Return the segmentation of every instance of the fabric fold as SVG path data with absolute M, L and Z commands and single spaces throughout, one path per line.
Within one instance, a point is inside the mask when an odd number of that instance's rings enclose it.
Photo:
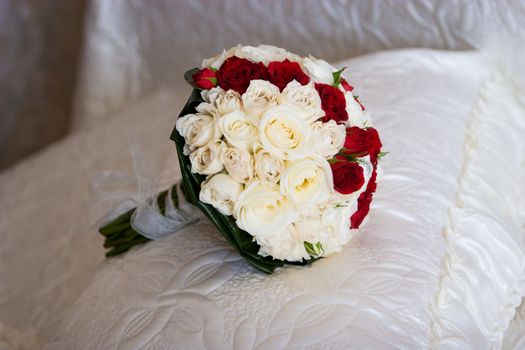
M 473 109 L 465 143 L 465 157 L 455 206 L 449 211 L 449 222 L 444 232 L 448 250 L 443 260 L 440 284 L 431 310 L 433 315 L 432 333 L 436 349 L 498 349 L 502 347 L 504 332 L 508 327 L 525 295 L 525 264 L 523 206 L 525 194 L 522 180 L 525 172 L 525 110 L 521 107 L 508 76 L 501 67 L 496 67 L 490 77 L 481 85 L 478 100 Z

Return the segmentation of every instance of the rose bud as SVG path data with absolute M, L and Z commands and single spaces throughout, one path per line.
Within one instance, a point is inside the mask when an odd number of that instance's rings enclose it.
M 207 90 L 208 90 L 216 86 L 217 86 L 217 79 L 216 74 L 213 70 L 208 68 L 204 68 L 193 75 L 193 82 L 194 86 L 200 89 Z

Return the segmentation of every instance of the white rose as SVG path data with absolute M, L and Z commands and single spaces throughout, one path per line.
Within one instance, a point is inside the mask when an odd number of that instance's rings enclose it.
M 192 151 L 209 143 L 218 140 L 223 136 L 215 120 L 212 116 L 199 113 L 197 114 L 188 114 L 178 119 L 176 123 L 176 128 L 180 135 L 184 137 L 187 146 L 190 151 Z
M 338 153 L 343 146 L 345 141 L 346 133 L 345 125 L 338 124 L 333 120 L 323 123 L 319 121 L 312 124 L 314 138 L 316 141 L 316 153 L 325 158 L 329 159 Z
M 199 197 L 200 201 L 211 205 L 220 212 L 225 215 L 232 215 L 233 209 L 238 196 L 243 191 L 243 185 L 239 183 L 227 174 L 221 174 L 220 173 L 207 178 L 201 185 Z
M 320 243 L 322 249 L 318 250 L 318 256 L 326 256 L 325 248 L 327 243 L 330 239 L 330 235 L 326 225 L 322 222 L 321 218 L 322 212 L 322 207 L 316 206 L 312 208 L 312 212 L 306 215 L 302 215 L 294 224 L 297 230 L 300 234 L 300 239 L 304 242 L 308 242 L 314 245 Z
M 290 163 L 285 169 L 280 180 L 280 191 L 286 196 L 299 208 L 307 208 L 318 204 L 327 199 L 333 191 L 333 183 L 331 170 L 327 161 L 319 156 L 315 158 L 305 159 Z
M 202 68 L 210 68 L 219 69 L 226 59 L 235 55 L 239 57 L 243 57 L 240 54 L 241 45 L 236 45 L 238 46 L 233 47 L 228 50 L 222 50 L 224 51 L 220 54 L 214 57 L 206 59 L 203 60 L 202 64 Z
M 266 185 L 259 181 L 252 181 L 239 196 L 235 205 L 234 214 L 238 227 L 246 231 L 254 236 L 261 236 L 272 233 L 279 232 L 294 221 L 297 215 L 292 203 L 274 187 Z
M 259 255 L 266 256 L 271 256 L 275 259 L 279 259 L 291 261 L 300 261 L 303 259 L 310 259 L 310 256 L 307 252 L 304 246 L 304 242 L 298 229 L 294 225 L 290 225 L 285 228 L 270 234 L 256 237 L 257 242 L 260 246 Z
M 268 109 L 261 117 L 260 126 L 259 124 L 261 142 L 264 148 L 275 157 L 281 159 L 297 159 L 304 158 L 312 154 L 315 150 L 315 146 L 311 137 L 311 129 L 307 121 L 304 112 L 297 108 L 289 105 L 279 105 Z
M 307 117 L 307 121 L 311 123 L 322 117 L 324 113 L 321 107 L 321 100 L 318 93 L 315 89 L 313 81 L 306 85 L 302 85 L 294 80 L 288 84 L 282 93 L 282 97 L 283 103 L 291 104 L 304 111 L 304 112 Z
M 311 243 L 316 251 L 318 256 L 328 256 L 341 251 L 344 245 L 348 243 L 352 237 L 352 233 L 350 229 L 350 217 L 353 212 L 348 206 L 338 206 L 325 203 L 323 205 L 315 207 L 315 209 L 305 215 L 301 215 L 299 219 L 293 224 L 300 235 L 298 240 Z M 320 243 L 320 250 L 315 246 Z
M 214 104 L 206 102 L 201 102 L 198 106 L 197 104 L 196 110 L 199 114 L 203 114 L 212 116 L 213 117 L 219 117 L 220 115 L 214 105 Z
M 278 87 L 267 81 L 261 80 L 252 80 L 246 91 L 242 96 L 243 109 L 247 115 L 258 119 L 262 113 L 263 113 L 270 107 L 278 104 L 280 97 L 280 92 Z
M 311 56 L 303 60 L 303 65 L 307 73 L 314 82 L 322 83 L 331 85 L 334 81 L 333 77 L 333 73 L 337 71 L 337 69 L 325 61 L 321 59 L 317 59 Z
M 216 141 L 199 148 L 192 152 L 189 157 L 191 162 L 191 172 L 206 175 L 210 175 L 215 174 L 223 170 L 224 167 L 221 160 L 222 152 L 225 146 L 222 141 Z
M 201 113 L 208 114 L 218 117 L 237 110 L 240 110 L 242 107 L 241 99 L 239 93 L 233 90 L 224 91 L 223 89 L 219 88 L 215 88 L 210 90 L 206 97 L 209 101 L 200 103 L 196 108 L 197 111 Z
M 201 90 L 200 94 L 201 94 L 202 99 L 206 102 L 210 103 L 214 103 L 214 101 L 218 95 L 224 91 L 222 88 L 217 86 L 208 90 Z
M 222 161 L 226 170 L 231 177 L 235 180 L 241 183 L 245 183 L 252 179 L 254 175 L 254 168 L 253 159 L 250 153 L 243 149 L 235 147 L 227 147 L 223 150 L 222 157 Z
M 223 50 L 221 54 L 214 57 L 202 60 L 202 68 L 210 68 L 219 69 L 225 60 L 235 55 L 240 58 L 244 58 L 254 62 L 261 62 L 266 65 L 272 61 L 282 61 L 286 59 L 297 62 L 301 62 L 302 58 L 295 54 L 289 52 L 284 49 L 269 45 L 259 45 L 258 47 L 238 45 L 227 50 Z
M 251 61 L 256 62 L 261 62 L 266 66 L 272 61 L 282 61 L 290 56 L 288 52 L 284 49 L 269 45 L 259 45 L 258 47 L 248 46 L 241 47 L 238 52 L 245 58 Z
M 222 115 L 238 110 L 242 108 L 241 98 L 239 93 L 233 90 L 224 91 L 224 90 L 216 96 L 214 100 L 214 104 L 220 114 Z
M 342 251 L 342 246 L 348 243 L 352 237 L 352 233 L 350 227 L 351 223 L 350 218 L 353 212 L 349 206 L 341 205 L 327 206 L 322 213 L 322 217 L 321 219 L 326 231 L 329 235 L 330 238 L 324 241 L 323 246 L 325 252 L 325 256 Z
M 259 136 L 259 131 L 256 125 L 250 119 L 247 115 L 240 111 L 234 111 L 227 114 L 220 118 L 218 124 L 220 130 L 230 145 L 244 149 L 250 152 L 252 152 L 254 146 L 258 140 Z
M 260 149 L 255 155 L 255 171 L 259 179 L 266 184 L 271 185 L 275 185 L 280 179 L 282 172 L 284 169 L 284 161 L 280 159 L 273 157 L 270 153 L 263 149 Z
M 355 99 L 351 92 L 345 92 L 346 106 L 346 110 L 348 114 L 348 119 L 347 123 L 346 123 L 348 127 L 353 126 L 363 127 L 366 123 L 366 120 L 368 116 L 368 112 L 366 115 L 359 104 Z

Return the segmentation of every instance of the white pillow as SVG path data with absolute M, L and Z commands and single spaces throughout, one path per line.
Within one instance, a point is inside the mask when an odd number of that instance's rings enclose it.
M 287 268 L 269 276 L 255 272 L 238 257 L 211 224 L 203 222 L 162 241 L 149 243 L 120 257 L 103 262 L 102 239 L 89 224 L 89 195 L 86 183 L 95 170 L 131 168 L 126 137 L 131 133 L 145 142 L 156 158 L 172 166 L 165 174 L 172 178 L 177 155 L 168 137 L 180 107 L 171 93 L 160 93 L 131 106 L 105 125 L 77 133 L 0 175 L 1 210 L 0 279 L 0 322 L 41 339 L 57 341 L 49 346 L 79 349 L 106 348 L 199 348 L 348 348 L 464 348 L 480 349 L 499 346 L 503 333 L 523 295 L 523 219 L 524 169 L 524 112 L 514 95 L 514 86 L 478 53 L 410 50 L 374 54 L 340 63 L 349 67 L 347 76 L 372 114 L 389 154 L 382 161 L 383 173 L 368 222 L 342 253 L 306 268 Z M 522 331 L 518 322 L 508 332 L 509 340 Z
M 234 349 L 329 348 L 431 348 L 483 349 L 501 345 L 502 335 L 524 293 L 525 259 L 522 250 L 523 231 L 519 230 L 518 202 L 524 195 L 519 180 L 523 173 L 523 147 L 524 121 L 517 118 L 523 113 L 505 85 L 505 77 L 494 73 L 479 53 L 407 50 L 379 53 L 342 62 L 339 66 L 348 66 L 347 75 L 373 116 L 389 155 L 381 161 L 383 172 L 368 223 L 342 253 L 307 267 L 285 268 L 268 277 L 253 270 L 227 245 L 213 226 L 205 220 L 164 240 L 150 243 L 102 266 L 64 320 L 57 338 L 71 348 L 195 348 Z

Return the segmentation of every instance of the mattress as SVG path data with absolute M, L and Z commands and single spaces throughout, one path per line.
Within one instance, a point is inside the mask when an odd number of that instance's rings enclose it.
M 205 218 L 167 238 L 138 247 L 124 255 L 104 261 L 102 243 L 86 214 L 90 205 L 86 182 L 96 169 L 130 170 L 126 138 L 130 134 L 141 140 L 165 171 L 159 175 L 165 183 L 178 178 L 175 150 L 167 138 L 180 108 L 170 92 L 160 93 L 123 112 L 104 126 L 74 135 L 1 176 L 2 242 L 0 247 L 1 277 L 0 322 L 21 332 L 34 335 L 49 348 L 90 349 L 486 349 L 519 346 L 523 326 L 513 318 L 525 292 L 524 216 L 525 176 L 525 115 L 521 92 L 506 67 L 494 63 L 478 52 L 449 52 L 418 49 L 378 53 L 340 62 L 374 119 L 388 154 L 383 160 L 378 189 L 368 221 L 341 253 L 306 267 L 288 267 L 266 276 L 245 263 Z

